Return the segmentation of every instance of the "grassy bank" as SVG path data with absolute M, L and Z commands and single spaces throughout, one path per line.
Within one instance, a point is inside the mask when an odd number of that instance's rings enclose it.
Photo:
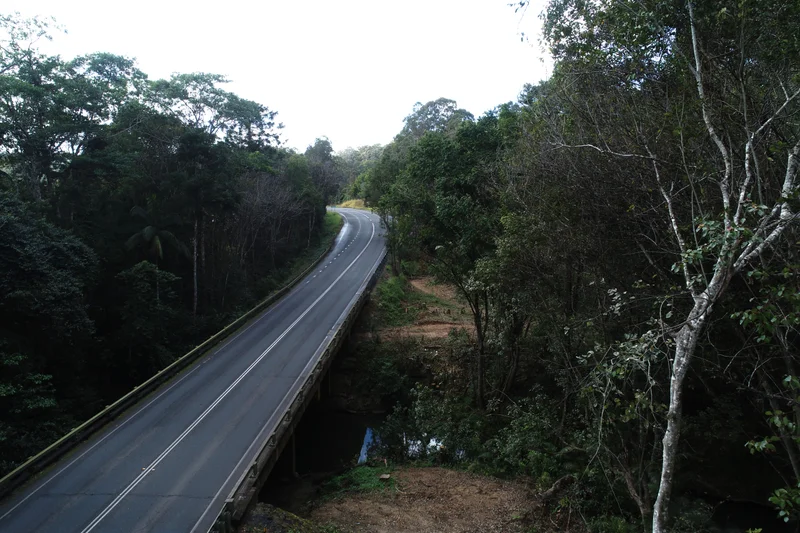
M 337 207 L 351 208 L 356 209 L 360 209 L 364 210 L 373 211 L 373 209 L 366 206 L 364 200 L 360 199 L 355 199 L 351 200 L 348 200 L 342 203 L 337 205 Z

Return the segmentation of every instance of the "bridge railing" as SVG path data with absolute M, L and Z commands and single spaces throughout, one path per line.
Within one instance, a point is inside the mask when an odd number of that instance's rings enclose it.
M 305 371 L 305 379 L 298 380 L 297 388 L 290 392 L 279 407 L 280 419 L 272 428 L 265 426 L 266 434 L 261 436 L 262 442 L 255 458 L 239 477 L 208 533 L 231 533 L 235 531 L 233 522 L 240 520 L 276 462 L 281 452 L 289 441 L 298 422 L 321 382 L 334 357 L 341 347 L 380 276 L 388 256 L 385 249 L 373 266 L 371 274 L 362 284 L 326 338 L 312 357 Z
M 300 281 L 316 268 L 319 263 L 330 251 L 335 241 L 333 238 L 326 249 L 309 267 L 283 287 L 272 294 L 253 308 L 193 349 L 117 400 L 46 448 L 0 479 L 0 500 L 70 452 L 94 434 L 189 366 L 215 346 L 247 323 L 285 295 Z

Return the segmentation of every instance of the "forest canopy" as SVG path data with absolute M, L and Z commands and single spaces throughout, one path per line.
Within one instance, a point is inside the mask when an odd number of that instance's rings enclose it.
M 419 386 L 410 404 L 395 413 L 393 423 L 421 439 L 433 434 L 443 444 L 439 459 L 459 462 L 445 450 L 458 450 L 484 468 L 503 475 L 528 475 L 548 489 L 554 479 L 577 480 L 567 501 L 596 522 L 593 531 L 622 531 L 604 516 L 613 515 L 643 531 L 703 531 L 707 523 L 686 518 L 703 505 L 729 497 L 769 505 L 780 518 L 797 517 L 800 506 L 800 454 L 798 220 L 800 130 L 800 5 L 796 2 L 683 2 L 639 0 L 550 0 L 543 14 L 544 41 L 556 60 L 552 78 L 524 89 L 516 102 L 503 103 L 477 119 L 447 98 L 415 106 L 402 129 L 358 185 L 363 199 L 385 217 L 393 271 L 402 277 L 424 269 L 458 288 L 472 315 L 474 336 L 449 344 L 448 373 L 434 377 L 435 386 Z
M 321 137 L 303 154 L 282 147 L 276 111 L 226 90 L 226 77 L 207 73 L 173 74 L 169 79 L 151 80 L 132 59 L 108 53 L 96 53 L 69 59 L 43 53 L 37 45 L 60 29 L 50 20 L 0 14 L 0 458 L 0 473 L 4 473 L 155 373 L 239 315 L 284 282 L 296 259 L 318 249 L 327 203 L 334 200 L 348 171 L 358 167 L 333 154 L 331 142 Z
M 542 16 L 544 41 L 556 61 L 551 77 L 477 117 L 447 97 L 415 104 L 392 143 L 335 152 L 324 136 L 301 153 L 282 147 L 276 111 L 226 91 L 226 77 L 208 73 L 179 74 L 153 81 L 131 59 L 102 52 L 70 59 L 41 53 L 34 44 L 55 29 L 48 21 L 0 15 L 0 471 L 5 471 L 161 368 L 277 286 L 294 259 L 318 245 L 327 203 L 360 198 L 384 218 L 392 272 L 399 280 L 423 271 L 456 288 L 473 322 L 467 335 L 452 333 L 438 355 L 441 372 L 406 392 L 381 434 L 389 456 L 408 454 L 407 440 L 439 441 L 431 459 L 510 477 L 525 477 L 557 502 L 554 518 L 577 511 L 589 531 L 705 532 L 715 505 L 729 500 L 762 503 L 780 520 L 800 519 L 800 290 L 797 223 L 800 200 L 800 3 L 780 0 L 665 1 L 657 0 L 549 0 Z M 396 377 L 387 363 L 379 375 Z

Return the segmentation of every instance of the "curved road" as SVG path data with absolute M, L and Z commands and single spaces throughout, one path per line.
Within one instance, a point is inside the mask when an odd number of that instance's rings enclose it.
M 260 443 L 279 421 L 285 401 L 309 369 L 312 356 L 329 341 L 330 331 L 347 309 L 355 292 L 372 272 L 385 246 L 378 216 L 363 211 L 339 209 L 346 222 L 330 254 L 286 296 L 228 340 L 101 431 L 0 506 L 0 533 L 108 533 L 141 532 L 176 533 L 207 532 L 238 478 L 252 461 Z

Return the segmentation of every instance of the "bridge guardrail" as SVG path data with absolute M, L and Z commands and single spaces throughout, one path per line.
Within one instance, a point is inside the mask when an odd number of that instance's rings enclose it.
M 284 296 L 312 271 L 332 249 L 336 237 L 334 237 L 324 252 L 306 269 L 286 285 L 269 296 L 257 305 L 166 367 L 158 371 L 155 375 L 126 394 L 37 454 L 31 457 L 21 465 L 0 479 L 0 501 L 47 467 L 54 463 L 99 430 L 116 419 L 129 408 L 137 403 L 192 364 L 208 351 Z
M 341 316 L 311 359 L 310 368 L 301 384 L 295 391 L 277 424 L 263 443 L 250 465 L 240 476 L 226 500 L 224 505 L 210 528 L 208 533 L 231 533 L 235 531 L 232 524 L 241 518 L 258 488 L 257 484 L 262 473 L 269 473 L 292 435 L 293 427 L 302 415 L 322 377 L 344 341 L 345 335 L 351 328 L 382 272 L 389 254 L 384 250 L 374 265 L 372 274 L 364 281 Z

